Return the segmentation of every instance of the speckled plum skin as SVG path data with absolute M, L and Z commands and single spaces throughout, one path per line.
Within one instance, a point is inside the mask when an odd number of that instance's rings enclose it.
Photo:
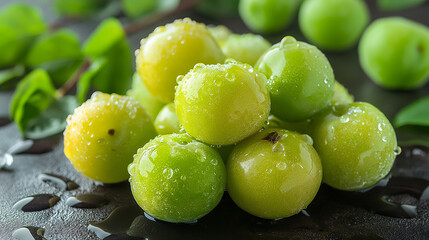
M 296 214 L 307 207 L 316 195 L 321 184 L 322 178 L 322 166 L 318 154 L 312 145 L 312 141 L 309 136 L 282 129 L 271 129 L 269 128 L 255 134 L 237 145 L 232 152 L 228 160 L 227 165 L 228 182 L 227 186 L 229 194 L 235 203 L 242 209 L 251 214 L 262 218 L 273 219 L 288 217 Z
M 136 53 L 136 64 L 138 72 L 150 93 L 165 103 L 172 102 L 174 97 L 177 76 L 186 74 L 197 63 L 213 64 L 223 62 L 225 58 L 219 45 L 204 24 L 198 23 L 187 18 L 181 20 L 177 20 L 170 24 L 156 28 L 147 38 L 142 40 L 140 49 Z
M 398 151 L 395 132 L 392 126 L 386 117 L 375 107 L 368 103 L 360 102 L 356 102 L 348 105 L 338 105 L 331 107 L 315 117 L 310 126 L 310 134 L 314 140 L 314 145 L 321 159 L 324 171 L 323 181 L 327 184 L 335 188 L 343 190 L 357 190 L 366 188 L 372 186 L 387 175 L 391 169 Z
M 251 135 L 263 127 L 264 123 L 267 119 L 270 109 L 270 100 L 269 93 L 266 83 L 266 79 L 262 74 L 256 73 L 250 65 L 238 63 L 234 61 L 228 61 L 224 64 L 212 65 L 207 65 L 199 64 L 181 79 L 176 92 L 175 100 L 176 112 L 180 122 L 188 134 L 206 143 L 216 145 L 226 145 L 238 142 Z
M 389 89 L 413 89 L 418 88 L 425 84 L 429 79 L 429 28 L 419 23 L 400 17 L 390 17 L 376 20 L 367 28 L 363 34 L 359 44 L 359 58 L 361 66 L 365 72 L 376 84 Z
M 170 222 L 190 222 L 200 218 L 207 214 L 218 204 L 222 197 L 226 186 L 226 171 L 225 166 L 220 156 L 216 150 L 203 143 L 198 141 L 186 134 L 172 134 L 170 135 L 160 135 L 140 149 L 134 157 L 133 163 L 129 165 L 128 170 L 131 176 L 130 181 L 132 193 L 135 199 L 142 209 L 155 218 Z
M 64 133 L 64 152 L 77 171 L 94 180 L 106 183 L 115 183 L 127 180 L 129 176 L 127 170 L 128 164 L 133 160 L 133 156 L 139 147 L 140 147 L 156 136 L 156 132 L 148 115 L 138 102 L 129 97 L 112 94 L 112 95 L 96 92 L 92 97 L 75 110 L 73 114 L 68 117 L 66 129 Z
M 334 93 L 334 76 L 333 71 L 329 62 L 322 52 L 312 45 L 302 42 L 296 41 L 293 37 L 287 36 L 279 43 L 271 47 L 258 61 L 255 66 L 255 69 L 267 77 L 270 90 L 271 102 L 271 113 L 282 120 L 292 122 L 305 120 L 328 106 Z

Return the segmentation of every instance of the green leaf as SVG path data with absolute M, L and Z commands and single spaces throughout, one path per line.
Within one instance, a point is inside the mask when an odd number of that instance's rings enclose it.
M 2 86 L 10 81 L 19 77 L 23 76 L 25 72 L 25 68 L 21 65 L 16 65 L 15 67 L 3 70 L 0 71 L 0 86 Z
M 65 130 L 66 124 L 66 120 L 68 115 L 72 114 L 75 108 L 79 106 L 77 99 L 73 96 L 65 96 L 53 101 L 50 106 L 39 115 L 35 118 L 31 119 L 28 123 L 25 128 L 25 136 L 32 139 L 39 139 L 48 137 L 60 133 Z
M 125 94 L 126 90 L 129 89 L 133 72 L 133 59 L 128 42 L 127 42 L 123 28 L 119 21 L 115 19 L 108 19 L 103 21 L 93 34 L 92 34 L 84 45 L 84 53 L 91 57 L 92 62 L 95 62 L 100 59 L 104 59 L 105 62 L 103 67 L 99 70 L 92 80 L 92 84 L 97 90 L 108 93 L 112 93 Z
M 25 4 L 21 4 L 12 4 L 1 10 L 0 15 L 0 68 L 14 65 L 22 59 L 33 41 L 36 37 L 46 31 L 47 28 L 45 22 L 43 21 L 41 13 L 35 8 Z
M 122 8 L 126 15 L 131 18 L 137 18 L 151 12 L 156 9 L 157 5 L 157 1 L 155 0 L 147 0 L 143 1 L 139 0 L 122 0 Z
M 408 125 L 420 126 L 424 126 L 429 127 L 429 96 L 426 96 L 412 103 L 401 110 L 396 116 L 393 122 L 396 128 Z
M 41 68 L 47 71 L 55 85 L 61 85 L 67 81 L 81 64 L 83 59 L 83 55 L 81 51 L 79 40 L 76 34 L 71 31 L 62 29 L 58 31 L 41 36 L 33 45 L 27 55 L 25 61 L 26 65 L 32 68 Z
M 23 134 L 26 127 L 30 120 L 36 117 L 52 103 L 55 93 L 55 89 L 46 71 L 40 69 L 36 69 L 29 74 L 19 83 L 11 101 L 10 108 L 10 115 L 17 125 L 20 130 Z
M 401 146 L 405 146 L 420 145 L 429 147 L 429 127 L 415 126 L 404 126 L 396 130 L 396 134 L 398 139 L 398 145 Z
M 116 43 L 124 39 L 125 39 L 125 34 L 123 30 L 122 26 L 118 20 L 114 19 L 108 19 L 103 21 L 87 40 L 84 45 L 83 48 L 84 53 L 93 57 L 99 57 L 104 55 L 108 51 L 113 48 Z
M 81 75 L 80 79 L 77 84 L 77 91 L 76 95 L 79 102 L 79 103 L 83 103 L 87 98 L 87 95 L 90 89 L 92 83 L 94 79 L 97 75 L 104 67 L 106 62 L 104 58 L 99 58 L 101 59 L 98 59 L 90 65 L 90 67 Z
M 59 14 L 67 16 L 76 17 L 89 17 L 91 16 L 98 11 L 104 8 L 109 1 L 101 0 L 56 0 L 55 3 L 55 8 L 58 12 Z
M 409 8 L 415 7 L 422 4 L 428 0 L 377 0 L 377 4 L 380 9 L 386 11 L 390 11 L 401 10 Z

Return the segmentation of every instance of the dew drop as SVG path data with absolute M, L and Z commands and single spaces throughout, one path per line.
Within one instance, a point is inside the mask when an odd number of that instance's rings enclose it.
M 305 134 L 303 136 L 305 142 L 310 145 L 313 145 L 313 140 L 309 135 Z
M 214 166 L 218 165 L 218 161 L 215 160 L 217 159 L 213 159 L 209 162 Z
M 278 168 L 280 170 L 285 170 L 287 166 L 285 162 L 279 162 L 276 164 L 276 168 Z
M 296 43 L 296 39 L 294 37 L 290 36 L 287 36 L 285 37 L 281 40 L 280 45 L 282 47 L 284 47 L 289 44 Z
M 396 148 L 394 150 L 394 154 L 396 155 L 400 155 L 402 151 L 403 150 L 399 147 L 401 146 L 396 146 Z
M 167 168 L 163 170 L 163 176 L 168 179 L 171 179 L 173 175 L 174 174 L 173 169 L 169 168 Z
M 176 79 L 176 82 L 179 83 L 183 80 L 184 76 L 183 75 L 179 75 Z

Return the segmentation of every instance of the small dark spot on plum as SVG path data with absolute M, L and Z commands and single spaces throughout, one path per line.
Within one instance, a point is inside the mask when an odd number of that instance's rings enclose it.
M 419 53 L 423 53 L 424 49 L 423 45 L 419 44 L 417 48 L 417 49 Z
M 263 140 L 266 140 L 272 143 L 273 144 L 274 144 L 280 139 L 281 135 L 275 131 L 271 132 L 265 137 L 261 139 Z
M 109 135 L 113 136 L 115 134 L 115 130 L 113 129 L 109 129 L 108 132 Z

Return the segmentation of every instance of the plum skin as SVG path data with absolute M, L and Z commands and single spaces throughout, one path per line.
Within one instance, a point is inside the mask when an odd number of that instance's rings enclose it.
M 371 186 L 375 184 L 389 173 L 393 165 L 398 150 L 395 131 L 389 121 L 382 112 L 375 107 L 368 103 L 362 102 L 356 102 L 348 105 L 339 105 L 333 106 L 327 109 L 314 118 L 310 126 L 310 134 L 314 141 L 314 146 L 318 153 L 322 162 L 324 171 L 323 182 L 337 189 L 350 191 L 363 189 Z
M 322 166 L 318 154 L 312 145 L 312 141 L 309 136 L 282 129 L 272 129 L 268 128 L 239 143 L 234 149 L 230 155 L 227 164 L 228 183 L 227 187 L 229 194 L 233 200 L 240 208 L 249 213 L 258 217 L 269 219 L 277 219 L 291 216 L 299 212 L 310 204 L 314 198 L 321 184 L 322 178 Z
M 299 14 L 299 26 L 305 37 L 313 44 L 324 50 L 333 51 L 342 51 L 350 49 L 357 43 L 362 32 L 370 20 L 370 14 L 365 2 L 361 0 L 306 0 L 302 5 Z
M 268 117 L 270 109 L 270 98 L 265 77 L 261 74 L 257 73 L 250 65 L 239 63 L 229 59 L 225 64 L 209 65 L 197 64 L 192 71 L 191 71 L 181 79 L 177 88 L 175 98 L 176 113 L 180 122 L 188 134 L 203 142 L 214 145 L 227 145 L 236 143 L 251 135 L 263 127 L 264 123 Z
M 301 121 L 309 118 L 317 113 L 329 105 L 334 94 L 334 86 L 335 80 L 332 68 L 329 62 L 322 52 L 314 46 L 303 42 L 297 41 L 292 36 L 287 36 L 282 39 L 280 43 L 274 45 L 262 55 L 256 64 L 255 69 L 267 77 L 267 83 L 270 89 L 271 105 L 271 113 L 282 120 L 286 121 L 295 122 Z
M 197 63 L 213 64 L 222 62 L 226 59 L 219 45 L 204 24 L 197 23 L 187 18 L 156 28 L 147 38 L 142 40 L 140 49 L 136 51 L 136 66 L 139 74 L 150 93 L 161 101 L 165 103 L 173 101 L 175 90 L 177 76 L 185 74 Z
M 429 80 L 429 28 L 423 25 L 401 17 L 390 17 L 376 20 L 365 30 L 360 41 L 358 50 L 360 63 L 365 73 L 377 84 L 385 88 L 407 90 L 419 88 Z
M 133 155 L 137 149 L 156 136 L 156 132 L 152 122 L 149 116 L 139 103 L 130 97 L 122 96 L 114 94 L 111 95 L 98 92 L 95 92 L 92 97 L 75 110 L 73 114 L 68 117 L 66 129 L 64 133 L 64 152 L 77 171 L 94 180 L 106 183 L 115 183 L 127 180 L 129 176 L 127 170 L 127 166 L 133 159 Z
M 226 182 L 226 170 L 222 159 L 216 150 L 205 144 L 198 141 L 186 134 L 171 134 L 169 135 L 160 135 L 138 150 L 133 162 L 128 168 L 132 193 L 135 199 L 142 209 L 152 216 L 158 219 L 170 222 L 190 222 L 202 217 L 211 211 L 220 201 L 224 193 Z

